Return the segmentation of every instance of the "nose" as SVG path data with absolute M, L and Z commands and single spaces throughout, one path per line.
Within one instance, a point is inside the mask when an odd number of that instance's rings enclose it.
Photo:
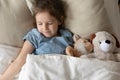
M 44 24 L 43 26 L 44 30 L 47 30 L 48 28 L 47 24 Z
M 110 44 L 112 42 L 110 40 L 106 40 L 105 43 Z

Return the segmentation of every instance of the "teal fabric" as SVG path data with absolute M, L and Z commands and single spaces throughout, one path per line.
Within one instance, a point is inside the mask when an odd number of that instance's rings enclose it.
M 55 54 L 53 53 L 58 54 L 65 54 L 65 49 L 68 45 L 72 45 L 73 43 L 73 37 L 72 39 L 73 35 L 68 29 L 64 28 L 59 29 L 59 32 L 61 36 L 48 38 L 44 37 L 36 28 L 33 28 L 32 30 L 27 33 L 27 35 L 22 39 L 27 40 L 33 45 L 35 49 L 33 53 L 36 55 L 45 54 L 52 54 L 50 53 Z

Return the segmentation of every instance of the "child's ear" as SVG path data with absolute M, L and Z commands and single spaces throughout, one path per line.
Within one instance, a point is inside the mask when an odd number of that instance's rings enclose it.
M 60 18 L 59 25 L 65 24 L 64 23 L 64 16 L 61 16 Z
M 58 24 L 59 25 L 63 24 L 59 21 Z

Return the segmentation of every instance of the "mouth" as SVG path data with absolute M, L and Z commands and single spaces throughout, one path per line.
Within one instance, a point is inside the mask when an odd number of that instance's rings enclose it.
M 50 31 L 46 31 L 43 33 L 48 34 L 50 33 Z

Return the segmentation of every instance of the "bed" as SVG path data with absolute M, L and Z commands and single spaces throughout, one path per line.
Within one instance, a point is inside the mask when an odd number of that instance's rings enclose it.
M 19 73 L 15 76 L 13 80 L 120 80 L 120 62 L 110 61 L 105 61 L 94 58 L 83 58 L 75 57 L 64 55 L 57 55 L 53 54 L 47 55 L 35 55 L 29 54 L 27 57 L 25 65 L 24 65 Z M 83 37 L 87 37 L 92 33 L 94 33 L 103 30 L 107 31 L 114 34 L 118 39 L 120 43 L 120 17 L 118 4 L 118 0 L 76 0 L 78 1 L 72 0 L 64 0 L 68 5 L 67 18 L 66 22 L 67 28 L 69 28 L 73 33 L 77 33 Z M 25 34 L 31 29 L 34 27 L 34 23 L 35 23 L 34 19 L 32 15 L 32 7 L 34 7 L 34 0 L 0 0 L 0 74 L 2 74 L 5 70 L 15 59 L 19 53 L 20 48 L 21 49 L 23 41 L 22 39 Z

